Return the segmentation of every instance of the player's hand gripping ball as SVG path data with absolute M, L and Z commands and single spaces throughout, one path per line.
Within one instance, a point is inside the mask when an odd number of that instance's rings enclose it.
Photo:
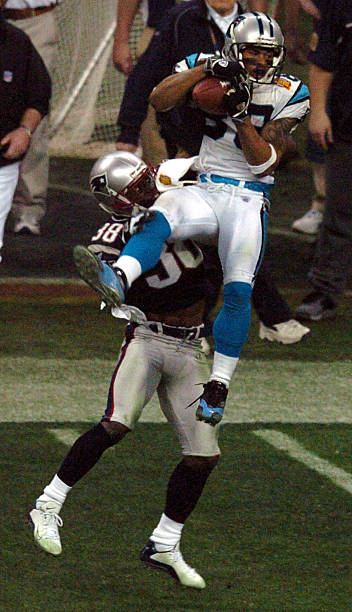
M 231 85 L 229 81 L 215 77 L 207 77 L 197 82 L 192 91 L 192 99 L 196 107 L 210 114 L 221 116 L 227 115 L 228 112 L 223 103 L 223 95 L 230 89 Z

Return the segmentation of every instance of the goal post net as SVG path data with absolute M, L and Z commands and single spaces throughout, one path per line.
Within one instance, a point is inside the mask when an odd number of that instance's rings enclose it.
M 112 49 L 116 18 L 116 0 L 76 0 L 72 2 L 65 0 L 56 8 L 58 19 L 58 48 L 55 61 L 51 72 L 53 88 L 50 121 L 50 154 L 60 156 L 76 156 L 97 157 L 113 149 L 117 138 L 116 121 L 124 90 L 126 77 L 115 69 L 112 62 Z M 130 46 L 134 54 L 143 25 L 141 17 L 137 15 L 130 35 Z

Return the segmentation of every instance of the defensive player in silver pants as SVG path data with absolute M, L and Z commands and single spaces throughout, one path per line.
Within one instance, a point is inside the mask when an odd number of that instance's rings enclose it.
M 58 555 L 62 550 L 58 528 L 62 526 L 60 511 L 69 491 L 96 463 L 106 449 L 121 441 L 134 427 L 148 401 L 157 392 L 163 413 L 176 432 L 180 442 L 183 457 L 172 473 L 168 483 L 165 507 L 158 524 L 140 554 L 140 559 L 155 568 L 165 570 L 185 586 L 201 589 L 205 587 L 205 580 L 185 562 L 180 551 L 180 539 L 183 526 L 198 501 L 207 479 L 219 459 L 218 428 L 196 420 L 196 401 L 200 395 L 199 386 L 207 380 L 209 371 L 200 341 L 204 331 L 203 319 L 204 299 L 204 269 L 202 252 L 192 241 L 165 244 L 158 266 L 136 281 L 127 297 L 128 306 L 113 310 L 114 316 L 130 317 L 116 367 L 111 380 L 106 410 L 100 423 L 78 438 L 61 465 L 57 473 L 38 498 L 28 517 L 37 544 L 48 553 Z M 138 225 L 138 217 L 132 217 L 135 202 L 148 206 L 155 200 L 155 185 L 153 171 L 131 153 L 116 152 L 106 156 L 96 162 L 91 172 L 91 189 L 106 210 L 113 215 L 95 235 L 89 248 L 79 247 L 74 254 L 76 264 L 81 275 L 102 297 L 105 302 L 110 302 L 98 278 L 102 261 L 114 262 L 129 238 L 132 227 Z

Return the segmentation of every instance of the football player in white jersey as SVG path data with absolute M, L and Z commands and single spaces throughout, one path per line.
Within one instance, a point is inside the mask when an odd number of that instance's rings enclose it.
M 114 272 L 96 262 L 101 280 L 112 303 L 122 304 L 126 290 L 141 274 L 155 265 L 165 241 L 193 238 L 201 242 L 216 242 L 224 274 L 224 301 L 213 327 L 215 350 L 211 378 L 205 385 L 195 417 L 215 426 L 222 418 L 229 385 L 248 334 L 250 323 L 250 300 L 252 289 L 264 250 L 270 190 L 274 182 L 273 173 L 286 149 L 290 134 L 309 112 L 309 93 L 307 87 L 296 77 L 281 74 L 285 53 L 283 35 L 277 22 L 264 13 L 249 12 L 240 15 L 229 27 L 221 57 L 193 54 L 176 66 L 176 73 L 163 80 L 153 91 L 151 100 L 157 111 L 162 112 L 190 98 L 193 86 L 207 76 L 216 76 L 231 82 L 233 87 L 222 98 L 228 112 L 224 117 L 205 116 L 204 135 L 199 155 L 194 166 L 198 172 L 198 183 L 178 190 L 168 190 L 158 198 L 152 208 L 157 216 L 131 239 L 114 266 Z

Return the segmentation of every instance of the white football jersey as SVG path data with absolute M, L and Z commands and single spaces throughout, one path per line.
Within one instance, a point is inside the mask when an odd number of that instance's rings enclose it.
M 270 175 L 259 178 L 250 171 L 247 161 L 242 151 L 235 124 L 229 116 L 222 117 L 207 115 L 205 120 L 206 125 L 199 156 L 199 165 L 202 172 L 215 174 L 225 177 L 249 181 L 258 181 L 268 184 L 274 183 L 274 177 Z M 309 92 L 307 86 L 299 79 L 291 75 L 282 74 L 275 84 L 254 84 L 252 99 L 248 111 L 253 125 L 260 131 L 268 121 L 290 117 L 302 121 L 309 111 Z M 176 65 L 174 71 L 179 72 L 193 68 L 199 60 L 204 60 L 209 54 L 192 54 Z

